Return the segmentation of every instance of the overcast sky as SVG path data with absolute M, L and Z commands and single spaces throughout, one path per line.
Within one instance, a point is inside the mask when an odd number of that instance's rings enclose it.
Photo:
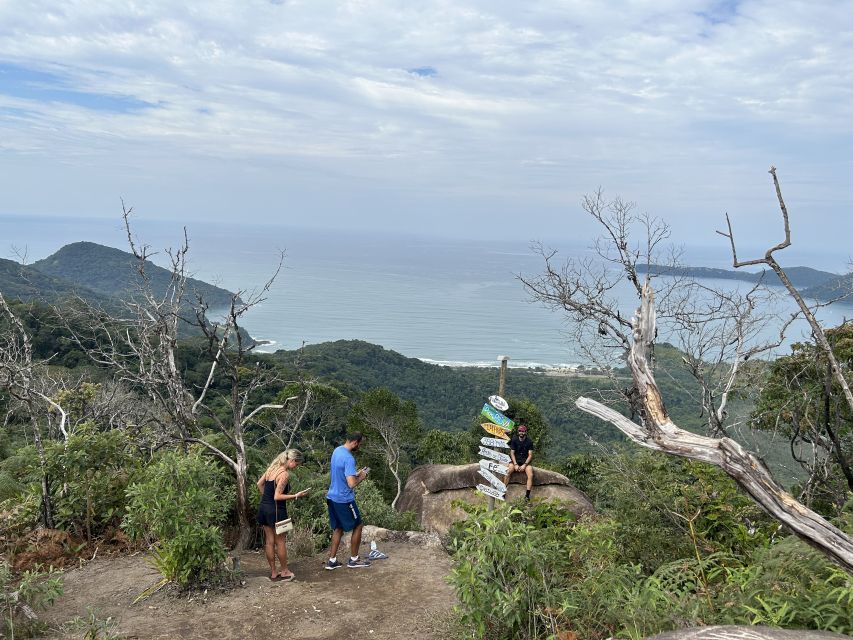
M 600 187 L 670 221 L 679 241 L 712 245 L 728 211 L 744 241 L 764 245 L 781 239 L 780 219 L 768 167 L 776 164 L 791 214 L 795 243 L 849 253 L 853 192 L 853 5 L 850 1 L 732 0 L 536 1 L 464 0 L 440 1 L 210 0 L 206 3 L 0 0 L 0 214 L 116 216 L 123 198 L 145 216 L 189 222 L 204 218 L 342 228 L 390 229 L 475 237 L 538 238 L 583 236 L 589 227 L 579 210 L 580 197 Z

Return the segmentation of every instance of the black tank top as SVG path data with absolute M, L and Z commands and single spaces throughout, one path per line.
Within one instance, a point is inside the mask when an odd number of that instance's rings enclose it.
M 274 505 L 275 503 L 274 497 L 275 495 L 276 480 L 265 480 L 263 493 L 261 501 L 262 504 Z M 289 481 L 284 488 L 283 493 L 287 494 L 290 490 L 290 484 Z M 284 502 L 282 499 L 278 502 Z

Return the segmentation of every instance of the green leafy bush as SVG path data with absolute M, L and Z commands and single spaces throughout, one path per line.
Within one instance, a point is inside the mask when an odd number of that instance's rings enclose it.
M 51 481 L 51 494 L 55 527 L 87 540 L 95 538 L 120 521 L 125 511 L 125 489 L 141 467 L 139 456 L 128 435 L 122 430 L 99 431 L 95 423 L 87 422 L 79 425 L 66 442 L 45 442 L 46 472 Z M 2 462 L 0 477 L 5 476 L 4 486 L 12 493 L 8 497 L 11 503 L 18 505 L 17 518 L 21 527 L 32 528 L 40 517 L 42 472 L 34 447 L 28 447 Z M 14 482 L 24 488 L 16 495 Z
M 455 526 L 450 537 L 455 557 L 450 579 L 455 588 L 459 602 L 457 609 L 463 623 L 472 629 L 476 636 L 496 639 L 538 638 L 555 634 L 558 630 L 563 588 L 561 576 L 568 570 L 569 558 L 563 551 L 563 540 L 567 534 L 569 517 L 561 507 L 547 503 L 536 503 L 524 510 L 511 505 L 489 512 L 477 507 L 468 507 L 470 518 Z
M 125 530 L 134 538 L 154 542 L 153 555 L 155 565 L 165 578 L 182 586 L 212 577 L 221 570 L 226 553 L 219 526 L 234 501 L 233 488 L 226 474 L 209 459 L 194 451 L 187 455 L 174 451 L 163 454 L 155 463 L 148 466 L 139 479 L 127 489 L 128 505 L 123 524 Z
M 476 636 L 492 638 L 545 638 L 564 630 L 590 640 L 613 637 L 637 639 L 688 626 L 719 624 L 752 624 L 824 630 L 850 634 L 853 630 L 853 578 L 795 537 L 780 537 L 779 526 L 762 516 L 731 480 L 709 466 L 640 454 L 624 454 L 590 467 L 585 462 L 579 472 L 601 479 L 589 485 L 603 514 L 573 521 L 547 505 L 507 506 L 490 513 L 471 508 L 472 518 L 452 529 L 454 559 L 451 579 L 458 593 L 460 618 Z M 846 511 L 838 524 L 849 529 Z

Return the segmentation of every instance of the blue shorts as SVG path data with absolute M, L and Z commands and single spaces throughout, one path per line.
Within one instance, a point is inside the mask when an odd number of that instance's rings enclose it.
M 337 529 L 341 529 L 345 531 L 350 531 L 362 524 L 361 516 L 357 506 L 354 501 L 346 503 L 338 503 L 328 499 L 327 501 L 330 525 L 333 530 Z

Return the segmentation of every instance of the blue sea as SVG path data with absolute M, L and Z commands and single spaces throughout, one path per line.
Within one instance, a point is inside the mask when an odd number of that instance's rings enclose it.
M 534 276 L 542 271 L 544 261 L 529 248 L 532 240 L 555 244 L 562 256 L 588 256 L 591 239 L 522 238 L 506 242 L 381 234 L 364 231 L 335 231 L 235 223 L 187 222 L 192 275 L 230 290 L 252 291 L 260 288 L 276 270 L 281 250 L 285 252 L 283 268 L 264 301 L 245 316 L 245 327 L 254 338 L 268 341 L 263 350 L 294 349 L 302 345 L 342 339 L 359 339 L 381 345 L 408 356 L 446 365 L 496 366 L 498 355 L 509 355 L 511 367 L 572 367 L 584 361 L 565 334 L 562 315 L 531 301 L 517 275 Z M 67 243 L 86 240 L 127 250 L 127 240 L 120 218 L 110 219 L 0 216 L 0 257 L 15 259 L 24 255 L 27 263 L 46 257 Z M 161 252 L 153 261 L 167 265 L 163 249 L 180 245 L 183 231 L 180 223 L 139 219 L 133 225 L 138 240 Z M 711 247 L 685 247 L 685 264 L 730 268 L 727 244 Z M 794 261 L 785 264 L 810 266 L 840 273 L 846 269 L 844 256 L 792 253 Z M 616 292 L 627 318 L 638 303 L 628 286 Z M 850 306 L 821 311 L 827 326 L 840 323 Z M 719 281 L 722 286 L 735 287 L 734 281 Z M 790 335 L 799 340 L 803 326 Z

